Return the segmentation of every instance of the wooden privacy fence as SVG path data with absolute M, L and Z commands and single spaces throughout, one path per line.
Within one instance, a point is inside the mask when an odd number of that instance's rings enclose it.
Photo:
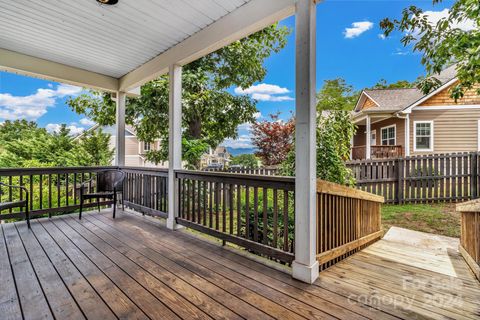
M 166 169 L 138 167 L 140 168 L 130 167 L 123 167 L 120 169 L 126 173 L 126 177 L 124 183 L 124 188 L 125 204 L 126 206 L 144 214 L 148 214 L 154 216 L 159 216 L 164 218 L 168 217 L 168 170 Z
M 461 236 L 459 250 L 462 255 L 480 282 L 480 200 L 478 199 L 456 205 L 456 210 L 461 213 Z
M 451 154 L 444 154 L 404 157 L 405 158 L 352 161 L 347 162 L 347 167 L 351 169 L 356 180 L 359 189 L 385 197 L 386 203 L 421 203 L 450 201 L 454 202 L 478 198 L 479 174 L 479 153 L 453 153 Z
M 177 222 L 182 225 L 243 247 L 255 253 L 267 256 L 286 263 L 291 263 L 294 258 L 293 252 L 294 246 L 294 197 L 295 179 L 291 177 L 258 176 L 226 173 L 197 171 L 181 171 L 176 172 L 179 191 L 179 215 Z
M 320 265 L 320 270 L 323 270 L 367 246 L 382 237 L 383 233 L 381 225 L 381 205 L 384 201 L 383 197 L 355 189 L 325 181 L 317 180 L 317 260 Z
M 18 168 L 0 169 L 0 181 L 8 185 L 23 186 L 28 190 L 29 196 L 29 208 L 31 217 L 48 214 L 50 216 L 55 213 L 72 212 L 79 209 L 80 198 L 79 197 L 81 183 L 86 182 L 87 193 L 94 192 L 95 188 L 95 176 L 97 172 L 108 169 L 112 169 L 112 167 L 69 167 L 67 168 Z M 21 189 L 16 188 L 2 187 L 0 194 L 0 202 L 11 202 L 25 199 L 25 192 Z M 10 209 L 0 212 L 0 219 L 24 219 L 26 214 L 18 209 Z M 98 205 L 110 205 L 113 201 L 102 201 L 101 198 L 99 203 L 89 199 L 84 205 L 84 207 L 95 207 Z

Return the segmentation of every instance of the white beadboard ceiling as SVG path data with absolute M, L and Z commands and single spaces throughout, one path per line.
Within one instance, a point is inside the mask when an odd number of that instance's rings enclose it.
M 251 0 L 120 0 L 116 6 L 100 5 L 94 0 L 0 0 L 0 48 L 13 51 L 117 78 L 121 77 L 194 34 Z

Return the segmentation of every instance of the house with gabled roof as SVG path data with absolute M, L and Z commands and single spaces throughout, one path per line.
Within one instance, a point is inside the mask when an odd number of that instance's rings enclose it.
M 353 120 L 358 128 L 353 140 L 351 155 L 352 159 L 391 158 L 403 156 L 476 151 L 480 151 L 480 96 L 477 92 L 478 86 L 466 92 L 464 97 L 455 101 L 450 96 L 451 88 L 457 84 L 455 64 L 440 73 L 436 78 L 442 83 L 439 87 L 428 94 L 424 94 L 420 89 L 412 88 L 363 90 L 352 113 Z

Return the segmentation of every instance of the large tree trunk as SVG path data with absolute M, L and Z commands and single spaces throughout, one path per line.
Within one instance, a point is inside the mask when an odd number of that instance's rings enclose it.
M 189 129 L 188 131 L 190 136 L 194 139 L 200 139 L 201 137 L 201 131 L 202 127 L 201 124 L 201 120 L 197 118 L 198 119 L 192 119 L 189 123 Z

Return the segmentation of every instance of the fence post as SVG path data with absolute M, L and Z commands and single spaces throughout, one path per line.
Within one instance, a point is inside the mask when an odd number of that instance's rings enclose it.
M 472 152 L 474 153 L 470 153 L 470 198 L 473 199 L 478 198 L 478 153 L 476 152 Z
M 403 174 L 404 170 L 403 169 L 404 163 L 403 158 L 398 158 L 397 160 L 396 158 L 397 175 L 396 192 L 396 196 L 395 203 L 403 203 L 404 191 L 404 183 Z

